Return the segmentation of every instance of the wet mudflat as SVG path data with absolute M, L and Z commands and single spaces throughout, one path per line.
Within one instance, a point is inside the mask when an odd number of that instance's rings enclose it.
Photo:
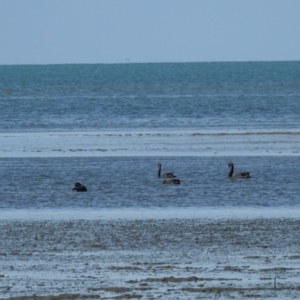
M 1 239 L 0 244 L 0 291 L 1 299 L 253 299 L 298 299 L 300 294 L 300 219 L 261 218 L 257 219 L 198 219 L 92 220 L 0 220 Z

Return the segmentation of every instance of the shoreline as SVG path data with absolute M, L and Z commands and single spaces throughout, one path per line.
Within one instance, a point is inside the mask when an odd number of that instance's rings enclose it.
M 217 219 L 186 219 L 182 218 L 164 219 L 148 219 L 139 220 L 0 220 L 0 227 L 3 236 L 0 241 L 1 255 L 0 289 L 3 299 L 63 299 L 156 299 L 161 297 L 165 299 L 183 298 L 194 299 L 236 298 L 241 299 L 257 298 L 261 299 L 290 298 L 297 298 L 300 288 L 298 280 L 300 273 L 299 230 L 300 220 L 287 218 Z

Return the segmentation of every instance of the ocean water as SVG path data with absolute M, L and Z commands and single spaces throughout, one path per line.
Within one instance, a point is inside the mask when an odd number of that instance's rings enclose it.
M 272 212 L 284 216 L 300 212 L 299 184 L 300 180 L 300 120 L 299 116 L 300 98 L 300 62 L 247 62 L 241 63 L 189 63 L 145 64 L 83 65 L 0 66 L 0 160 L 1 192 L 0 196 L 1 218 L 21 212 L 27 214 L 34 211 L 38 214 L 75 212 L 80 216 L 94 212 L 123 216 L 129 211 L 131 216 L 150 215 L 173 212 L 173 216 L 180 216 L 184 211 L 200 215 L 234 211 L 238 215 L 242 213 L 247 216 L 264 210 L 266 216 Z M 162 185 L 162 179 L 157 178 L 157 162 L 162 162 L 162 172 L 174 172 L 181 181 L 179 186 Z M 235 172 L 250 171 L 252 178 L 245 180 L 232 180 L 227 177 L 229 160 L 235 163 Z M 77 180 L 88 187 L 88 193 L 74 193 L 71 188 Z

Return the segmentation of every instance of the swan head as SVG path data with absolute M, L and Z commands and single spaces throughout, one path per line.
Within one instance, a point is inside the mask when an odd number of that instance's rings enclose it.
M 161 163 L 158 163 L 157 166 L 159 169 L 161 167 Z
M 233 167 L 233 163 L 231 162 L 229 162 L 228 165 L 229 168 Z

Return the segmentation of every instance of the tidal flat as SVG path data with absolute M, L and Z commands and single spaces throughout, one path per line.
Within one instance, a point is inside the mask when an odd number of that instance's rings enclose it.
M 0 299 L 254 299 L 298 299 L 300 292 L 300 220 L 291 218 L 213 219 L 175 219 L 109 220 L 0 220 L 1 235 L 0 244 Z

